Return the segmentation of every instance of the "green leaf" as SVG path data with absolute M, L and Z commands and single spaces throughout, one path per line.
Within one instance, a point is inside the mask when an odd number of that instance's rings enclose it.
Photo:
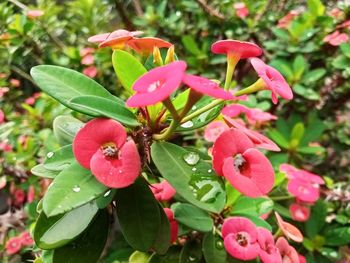
M 253 198 L 245 196 L 240 196 L 233 206 L 231 212 L 232 215 L 243 214 L 249 214 L 257 217 L 267 213 L 271 212 L 274 206 L 274 202 L 270 199 L 265 197 Z
M 116 189 L 110 189 L 104 193 L 102 197 L 102 195 L 95 200 L 97 205 L 100 208 L 98 209 L 102 209 L 106 207 L 111 203 L 114 198 L 116 191 Z
M 150 256 L 148 253 L 137 251 L 135 251 L 130 257 L 128 262 L 131 263 L 147 263 Z
M 61 171 L 53 171 L 48 169 L 44 167 L 44 164 L 38 164 L 31 169 L 31 173 L 37 176 L 45 178 L 50 178 L 52 179 L 56 177 L 60 172 Z
M 269 64 L 273 67 L 275 68 L 283 74 L 283 76 L 285 76 L 288 81 L 294 80 L 293 79 L 294 75 L 293 71 L 289 65 L 290 64 L 286 61 L 281 59 L 278 59 L 271 61 Z
M 257 216 L 252 215 L 247 213 L 243 213 L 239 214 L 235 214 L 235 216 L 241 216 L 250 219 L 257 227 L 261 227 L 265 228 L 271 232 L 272 232 L 272 228 L 271 225 L 261 218 Z
M 308 65 L 304 57 L 305 56 L 299 55 L 294 59 L 293 64 L 294 80 L 299 80 L 305 71 Z
M 305 229 L 306 233 L 309 238 L 314 238 L 322 229 L 326 222 L 325 221 L 327 214 L 327 205 L 322 201 L 317 201 L 315 205 L 311 207 L 311 215 L 308 221 L 306 221 L 305 225 Z
M 304 135 L 305 129 L 305 127 L 303 123 L 302 122 L 298 122 L 293 128 L 291 134 L 291 140 L 294 140 L 298 142 L 298 144 L 299 144 Z
M 109 225 L 109 219 L 107 210 L 100 211 L 89 227 L 76 239 L 72 242 L 64 246 L 54 250 L 53 257 L 53 263 L 96 263 L 100 257 L 102 253 L 106 243 L 108 235 Z
M 141 62 L 129 53 L 125 51 L 119 50 L 114 50 L 112 57 L 112 61 L 115 72 L 118 78 L 125 89 L 131 94 L 133 93 L 132 88 L 133 83 L 141 76 L 147 72 L 146 68 L 142 64 Z
M 160 225 L 158 230 L 158 234 L 154 243 L 152 247 L 153 249 L 156 253 L 161 255 L 165 254 L 168 250 L 171 244 L 170 243 L 171 239 L 170 224 L 168 219 L 161 205 L 159 205 L 160 219 Z
M 326 70 L 322 68 L 317 68 L 319 69 L 315 69 L 308 72 L 303 76 L 303 81 L 304 79 L 306 83 L 310 83 L 315 82 L 320 79 L 326 74 Z
M 195 230 L 202 232 L 208 232 L 212 230 L 213 226 L 213 221 L 212 219 L 207 212 L 193 205 L 184 203 L 178 203 L 174 205 L 174 218 L 179 222 Z
M 67 115 L 63 115 L 55 118 L 53 122 L 53 131 L 55 136 L 60 144 L 61 145 L 65 145 L 70 144 L 72 143 L 76 133 L 77 133 L 79 129 L 83 127 L 84 123 L 77 119 L 71 116 Z
M 227 254 L 225 249 L 224 248 L 223 241 L 219 236 L 215 235 L 211 232 L 207 232 L 209 233 L 206 233 L 203 239 L 202 246 L 202 251 L 206 262 L 225 263 L 226 263 Z
M 292 218 L 288 209 L 278 203 L 274 203 L 274 210 L 284 217 L 289 218 L 287 219 L 292 219 Z
M 152 255 L 148 262 L 149 263 L 179 263 L 180 258 L 181 246 L 173 246 L 169 248 L 168 252 L 164 255 L 159 255 L 155 253 Z
M 72 165 L 64 170 L 58 175 L 55 178 L 52 184 L 45 194 L 43 201 L 43 209 L 46 215 L 51 216 L 49 217 L 71 210 L 95 199 L 107 191 L 106 187 L 97 181 L 90 171 L 82 167 L 78 163 L 73 163 Z
M 15 123 L 13 122 L 7 122 L 0 125 L 0 139 L 1 141 L 5 141 L 11 133 L 13 130 L 15 126 Z
M 280 146 L 283 148 L 288 149 L 289 147 L 289 143 L 285 137 L 278 131 L 275 129 L 271 129 L 267 132 L 269 137 Z
M 340 45 L 340 48 L 342 52 L 346 57 L 350 58 L 350 44 L 346 43 L 344 43 Z
M 74 239 L 85 230 L 92 220 L 99 209 L 95 203 L 88 203 L 69 212 L 64 214 L 52 217 L 48 217 L 42 212 L 39 217 L 36 223 L 34 231 L 34 239 L 37 246 L 42 249 L 51 249 L 60 247 L 70 242 Z
M 350 58 L 347 57 L 343 55 L 340 55 L 336 57 L 332 62 L 332 66 L 336 68 L 337 69 L 341 69 L 343 70 L 349 67 L 350 65 Z
M 180 258 L 179 263 L 189 263 L 189 262 L 193 263 L 197 263 L 201 262 L 202 256 L 202 252 L 200 240 L 194 239 L 186 242 L 180 254 Z
M 307 0 L 307 5 L 310 13 L 315 17 L 321 16 L 323 15 L 325 11 L 325 7 L 322 3 L 321 0 Z
M 70 166 L 71 163 L 75 161 L 75 158 L 72 150 L 72 146 L 73 145 L 69 144 L 53 152 L 48 153 L 47 158 L 44 163 L 44 168 L 45 168 L 52 171 L 61 171 L 69 166 Z
M 189 202 L 198 207 L 205 210 L 218 213 L 224 208 L 226 196 L 221 180 L 213 171 L 210 164 L 204 161 L 200 160 L 199 155 L 188 151 L 176 145 L 165 142 L 153 142 L 151 149 L 151 153 L 152 159 L 161 174 L 176 190 L 178 194 Z
M 160 226 L 161 218 L 158 203 L 155 199 L 145 180 L 140 176 L 133 184 L 125 188 L 118 189 L 115 198 L 117 201 L 116 210 L 117 208 L 117 214 L 121 229 L 124 236 L 128 243 L 136 250 L 147 252 L 152 246 L 158 236 L 158 231 Z
M 36 84 L 45 92 L 51 96 L 56 99 L 64 105 L 75 110 L 75 109 L 70 106 L 68 102 L 73 98 L 79 96 L 83 96 L 87 95 L 96 96 L 108 99 L 114 100 L 115 98 L 112 94 L 95 81 L 80 73 L 76 71 L 62 67 L 49 65 L 40 65 L 32 68 L 30 72 Z
M 325 233 L 325 244 L 331 246 L 339 246 L 348 245 L 350 242 L 350 228 L 347 226 L 343 227 L 341 227 L 330 229 Z
M 138 126 L 139 124 L 137 120 L 135 115 L 127 108 L 116 101 L 100 97 L 92 96 L 78 96 L 71 99 L 68 103 L 71 107 L 80 112 L 93 116 L 98 117 L 102 116 L 114 119 L 126 125 L 131 126 Z
M 184 46 L 189 52 L 196 56 L 201 55 L 202 51 L 199 48 L 196 41 L 195 40 L 191 35 L 185 35 L 184 37 L 183 35 L 181 39 Z
M 316 146 L 314 147 L 304 146 L 306 147 L 299 147 L 298 150 L 299 153 L 317 155 L 323 154 L 325 152 L 325 148 Z

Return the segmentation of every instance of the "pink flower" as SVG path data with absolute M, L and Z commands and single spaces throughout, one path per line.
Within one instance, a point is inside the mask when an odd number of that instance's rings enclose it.
M 303 255 L 299 254 L 298 255 L 299 259 L 299 263 L 307 263 L 306 259 Z
M 28 189 L 27 196 L 27 202 L 30 203 L 34 201 L 35 197 L 35 190 L 34 186 L 30 185 Z
M 82 58 L 81 63 L 83 65 L 92 65 L 94 62 L 94 56 L 92 54 L 88 54 Z
M 19 206 L 20 206 L 24 203 L 26 196 L 25 192 L 23 191 L 25 190 L 20 189 L 16 189 L 13 194 L 13 204 L 18 207 Z
M 109 119 L 93 119 L 86 124 L 83 128 L 79 130 L 73 141 L 73 152 L 80 165 L 87 169 L 91 169 L 91 171 L 98 181 L 107 186 L 113 188 L 120 188 L 125 187 L 133 183 L 140 173 L 141 167 L 140 159 L 137 148 L 133 140 L 127 140 L 127 135 L 123 126 L 117 121 Z
M 281 229 L 284 235 L 288 238 L 292 239 L 293 241 L 301 243 L 303 240 L 303 236 L 301 232 L 293 225 L 287 222 L 283 221 L 283 220 L 280 215 L 276 212 L 275 213 L 275 214 L 279 228 Z
M 80 52 L 80 56 L 83 57 L 84 57 L 89 54 L 93 54 L 95 51 L 95 49 L 90 47 L 86 47 L 88 48 L 83 48 Z
M 22 233 L 19 237 L 21 241 L 21 244 L 24 246 L 30 246 L 34 245 L 34 241 L 31 236 L 29 232 L 27 231 L 26 231 Z
M 337 19 L 341 18 L 344 14 L 344 12 L 338 8 L 334 8 L 329 11 L 329 16 L 331 16 Z
M 8 91 L 9 93 L 9 88 L 7 87 L 0 87 L 0 98 L 2 98 Z
M 6 251 L 8 255 L 12 255 L 15 254 L 20 251 L 22 246 L 21 239 L 20 237 L 13 237 L 9 239 L 6 244 Z
M 278 95 L 285 99 L 290 100 L 293 98 L 293 94 L 291 89 L 290 87 L 284 78 L 277 70 L 270 66 L 266 64 L 260 59 L 256 58 L 252 58 L 251 63 L 257 73 L 263 82 L 264 88 L 269 90 L 272 92 L 271 97 L 272 95 L 272 100 L 275 105 L 278 101 L 277 96 Z
M 177 222 L 174 218 L 174 214 L 172 210 L 169 208 L 164 208 L 164 211 L 169 221 L 170 225 L 170 229 L 171 235 L 170 242 L 172 243 L 176 241 L 177 239 L 179 227 Z
M 34 19 L 40 17 L 44 15 L 44 11 L 40 10 L 28 10 L 27 13 L 27 17 L 31 19 Z
M 12 147 L 9 143 L 5 142 L 0 142 L 0 151 L 8 152 L 12 151 Z
M 213 165 L 214 169 L 218 175 L 222 175 L 240 192 L 247 196 L 254 197 L 265 195 L 272 189 L 274 182 L 274 171 L 271 164 L 264 154 L 254 148 L 253 142 L 242 132 L 236 129 L 230 129 L 230 130 L 223 132 L 216 140 L 213 147 Z
M 224 240 L 224 245 L 226 250 L 232 257 L 243 260 L 251 260 L 256 258 L 259 254 L 260 248 L 258 242 L 257 243 L 258 234 L 257 230 L 255 226 L 249 219 L 242 217 L 232 217 L 225 220 L 222 227 L 222 236 Z
M 170 42 L 163 40 L 159 38 L 150 37 L 147 37 L 143 38 L 134 38 L 128 41 L 127 45 L 138 53 L 145 54 L 147 55 L 153 52 L 154 47 L 163 48 L 168 48 L 173 45 Z
M 289 210 L 291 214 L 293 220 L 300 222 L 304 222 L 308 220 L 310 215 L 310 210 L 308 206 L 304 206 L 300 204 L 296 203 L 294 203 L 290 205 Z
M 218 137 L 221 134 L 225 131 L 229 129 L 227 125 L 222 121 L 214 121 L 212 122 L 206 126 L 204 133 L 204 139 L 209 142 L 214 142 Z
M 345 28 L 350 29 L 350 20 L 347 20 L 341 24 L 337 26 L 337 29 L 341 28 Z
M 258 234 L 258 242 L 260 246 L 261 249 L 259 253 L 260 258 L 263 263 L 282 263 L 282 258 L 279 251 L 275 245 L 274 239 L 271 233 L 271 232 L 264 228 L 260 227 L 257 228 Z
M 7 184 L 6 176 L 1 176 L 0 179 L 0 190 L 4 188 Z M 3 161 L 3 159 L 0 159 L 0 161 Z
M 279 237 L 276 243 L 276 247 L 277 247 L 282 257 L 282 262 L 285 263 L 299 263 L 299 259 L 298 254 L 294 247 L 290 246 L 288 242 L 284 237 Z
M 249 15 L 249 11 L 245 4 L 246 3 L 240 2 L 239 3 L 235 3 L 234 6 L 235 12 L 236 10 L 236 14 L 239 18 L 243 18 L 242 19 L 248 16 Z
M 156 183 L 151 185 L 150 188 L 153 193 L 155 197 L 158 201 L 167 201 L 173 198 L 173 197 L 176 193 L 176 190 L 165 180 L 160 183 Z
M 349 36 L 345 33 L 341 33 L 338 30 L 324 37 L 323 42 L 328 43 L 331 45 L 336 46 L 342 45 L 341 44 L 349 41 Z
M 19 87 L 21 83 L 20 80 L 16 79 L 10 79 L 10 82 L 11 86 L 15 87 Z
M 186 63 L 182 61 L 176 61 L 171 63 L 164 66 L 158 67 L 151 70 L 143 75 L 135 81 L 132 87 L 136 92 L 134 95 L 127 100 L 126 105 L 130 107 L 140 107 L 152 105 L 162 101 L 166 99 L 178 88 L 181 83 L 186 67 Z
M 247 58 L 260 56 L 262 53 L 262 51 L 260 47 L 253 43 L 235 40 L 221 40 L 212 44 L 211 49 L 212 52 L 216 54 L 232 54 L 239 59 L 243 59 Z
M 239 130 L 249 137 L 250 140 L 254 143 L 255 147 L 272 151 L 280 151 L 280 148 L 271 140 L 265 136 L 255 131 L 251 130 L 247 128 L 242 124 L 235 120 L 233 120 L 224 116 L 224 119 L 228 126 L 231 127 L 235 128 Z
M 255 108 L 249 108 L 243 105 L 239 104 L 235 104 L 231 105 L 228 105 L 223 108 L 222 113 L 223 115 L 234 118 L 238 116 L 243 113 L 246 114 L 248 121 L 253 122 L 251 123 L 260 122 L 264 122 L 277 119 L 277 116 L 271 114 L 267 112 L 262 111 L 261 109 Z
M 185 74 L 182 81 L 185 84 L 197 92 L 216 98 L 220 99 L 229 100 L 234 99 L 234 97 L 230 92 L 226 91 L 220 87 L 217 83 L 202 77 L 193 75 Z
M 30 105 L 34 105 L 36 100 L 34 97 L 30 97 L 26 99 L 25 99 L 24 103 L 25 101 L 25 104 Z
M 135 36 L 139 35 L 143 33 L 142 31 L 129 31 L 121 29 L 114 31 L 111 33 L 107 33 L 95 35 L 89 38 L 88 41 L 91 42 L 95 43 L 99 43 L 99 48 L 108 47 L 108 46 L 113 48 L 114 49 L 123 48 L 126 42 L 127 41 L 131 39 Z
M 4 122 L 5 120 L 5 116 L 4 112 L 0 109 L 0 124 Z
M 243 105 L 239 104 L 231 104 L 233 105 L 228 105 L 223 108 L 221 112 L 224 115 L 233 118 L 237 117 L 241 114 L 243 113 L 246 114 L 249 110 L 249 108 Z
M 300 12 L 296 10 L 291 10 L 290 12 L 279 20 L 277 26 L 279 28 L 287 28 L 294 18 L 300 14 Z
M 97 68 L 94 66 L 88 66 L 90 67 L 86 67 L 83 71 L 83 74 L 91 78 L 92 78 L 96 77 L 97 73 Z

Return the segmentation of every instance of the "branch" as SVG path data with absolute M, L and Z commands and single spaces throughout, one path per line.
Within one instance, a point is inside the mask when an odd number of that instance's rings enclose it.
M 205 0 L 196 0 L 197 3 L 201 6 L 203 10 L 211 16 L 218 18 L 220 20 L 225 20 L 225 18 L 223 14 L 222 14 L 218 11 L 214 9 L 210 6 L 207 4 Z

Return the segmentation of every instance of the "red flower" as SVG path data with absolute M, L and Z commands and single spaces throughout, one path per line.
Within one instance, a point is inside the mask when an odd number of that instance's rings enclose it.
M 301 243 L 303 240 L 303 236 L 301 232 L 293 225 L 287 222 L 283 221 L 283 220 L 280 215 L 276 212 L 275 213 L 275 214 L 279 228 L 281 229 L 284 235 L 288 238 L 292 239 L 293 241 Z
M 257 240 L 258 234 L 257 230 L 255 226 L 249 219 L 242 217 L 232 217 L 225 220 L 222 227 L 222 236 L 224 240 L 224 245 L 226 250 L 232 257 L 243 260 L 251 260 L 255 258 L 259 255 L 260 248 Z
M 235 12 L 236 10 L 236 14 L 239 18 L 243 18 L 242 19 L 248 16 L 249 15 L 249 11 L 245 4 L 246 3 L 240 2 L 239 3 L 235 3 L 234 6 Z
M 114 49 L 123 48 L 126 42 L 134 37 L 143 33 L 142 31 L 129 31 L 121 29 L 114 31 L 111 33 L 107 33 L 95 35 L 89 38 L 88 41 L 91 42 L 95 43 L 99 43 L 99 48 L 108 47 L 108 46 L 113 48 Z
M 272 189 L 274 182 L 274 171 L 272 166 L 268 159 L 258 150 L 254 149 L 254 145 L 250 139 L 243 133 L 236 129 L 231 129 L 222 133 L 215 142 L 213 148 L 213 165 L 214 169 L 218 175 L 222 175 L 240 192 L 247 196 L 254 197 L 265 195 Z
M 216 54 L 232 54 L 239 59 L 243 59 L 247 58 L 260 56 L 262 53 L 262 51 L 260 47 L 253 43 L 235 40 L 221 40 L 212 44 L 211 49 L 212 52 Z
M 166 99 L 180 86 L 185 70 L 187 66 L 185 62 L 181 61 L 176 61 L 166 65 L 155 68 L 146 73 L 136 80 L 132 87 L 137 93 L 131 97 L 127 100 L 126 105 L 130 107 L 140 107 L 152 105 L 162 101 Z
M 150 188 L 153 193 L 155 197 L 158 201 L 167 201 L 173 198 L 173 197 L 176 193 L 176 190 L 165 180 L 160 183 L 152 184 L 150 187 Z
M 173 211 L 169 208 L 164 208 L 164 211 L 169 221 L 170 225 L 170 229 L 171 235 L 170 242 L 172 243 L 176 241 L 177 240 L 178 232 L 179 229 L 177 221 L 174 219 L 174 215 Z
M 83 57 L 87 56 L 85 55 L 91 54 L 95 52 L 95 49 L 90 47 L 86 47 L 88 48 L 83 48 L 80 52 L 80 56 Z
M 139 53 L 148 55 L 149 54 L 153 52 L 154 47 L 163 48 L 168 48 L 173 45 L 171 43 L 166 41 L 159 38 L 150 37 L 147 37 L 143 38 L 136 38 L 132 39 L 127 42 L 127 45 L 134 50 Z
M 27 13 L 27 17 L 31 19 L 34 19 L 40 17 L 44 15 L 44 11 L 40 10 L 28 10 Z
M 12 151 L 12 147 L 9 143 L 5 142 L 0 142 L 0 151 L 8 152 Z
M 97 73 L 97 68 L 94 66 L 88 66 L 90 67 L 86 67 L 83 71 L 83 74 L 91 78 L 92 78 L 96 77 Z
M 300 204 L 296 203 L 294 203 L 290 205 L 289 209 L 293 220 L 301 222 L 304 222 L 308 220 L 310 215 L 310 209 L 308 206 L 304 206 Z
M 294 247 L 290 246 L 288 242 L 284 237 L 279 237 L 276 243 L 276 247 L 277 247 L 282 257 L 282 262 L 295 263 L 299 263 L 299 257 L 297 252 Z
M 34 245 L 34 241 L 31 236 L 29 232 L 27 231 L 26 231 L 22 233 L 19 237 L 21 241 L 21 244 L 25 246 L 30 246 Z
M 4 112 L 0 109 L 0 124 L 4 122 L 5 120 L 5 116 Z
M 324 37 L 323 42 L 328 43 L 331 45 L 336 46 L 338 46 L 342 44 L 343 43 L 348 42 L 349 38 L 349 36 L 348 35 L 337 30 L 337 31 L 334 32 Z
M 25 190 L 20 189 L 16 189 L 13 194 L 13 204 L 18 207 L 19 206 L 20 206 L 24 203 L 26 196 L 25 192 L 23 191 Z
M 204 139 L 209 142 L 214 142 L 219 136 L 221 134 L 225 131 L 229 129 L 227 125 L 222 121 L 214 121 L 212 122 L 206 126 L 204 133 Z
M 94 62 L 94 56 L 92 54 L 88 54 L 82 58 L 81 63 L 83 65 L 92 65 Z
M 229 100 L 234 99 L 234 97 L 230 92 L 226 91 L 220 87 L 217 83 L 202 77 L 193 75 L 186 74 L 183 78 L 183 83 L 185 84 L 197 92 L 216 98 L 220 99 Z
M 260 258 L 263 263 L 282 263 L 282 258 L 279 251 L 275 245 L 274 239 L 271 233 L 271 232 L 264 228 L 260 227 L 257 228 L 258 234 L 258 242 L 260 246 L 261 249 L 259 253 Z
M 20 80 L 16 79 L 10 79 L 10 82 L 11 86 L 15 87 L 19 87 L 21 83 Z
M 12 255 L 15 254 L 20 251 L 22 246 L 21 239 L 20 237 L 13 237 L 9 239 L 6 244 L 6 251 L 8 255 Z
M 81 129 L 78 132 L 74 139 L 73 146 L 73 152 L 78 162 L 86 169 L 91 169 L 92 174 L 96 177 L 96 179 L 106 186 L 114 188 L 120 188 L 125 187 L 133 183 L 140 173 L 141 165 L 140 158 L 134 141 L 130 140 L 127 141 L 127 135 L 125 129 L 119 122 L 109 119 L 95 119 L 90 121 Z
M 278 101 L 277 96 L 278 95 L 285 99 L 290 100 L 294 97 L 290 87 L 282 75 L 277 70 L 270 66 L 266 64 L 260 59 L 256 58 L 252 58 L 251 63 L 257 73 L 262 81 L 261 85 L 263 85 L 265 89 L 270 90 L 272 94 L 271 95 L 273 103 L 277 104 Z
M 2 98 L 8 91 L 9 93 L 9 88 L 7 87 L 0 87 L 0 98 Z
M 255 147 L 256 147 L 272 151 L 280 151 L 280 148 L 271 140 L 265 136 L 255 131 L 251 130 L 247 128 L 242 124 L 237 121 L 231 119 L 226 117 L 224 117 L 225 122 L 227 123 L 229 127 L 231 127 L 235 128 L 239 130 L 249 137 L 250 140 L 254 143 Z
M 27 202 L 30 203 L 34 201 L 35 195 L 35 190 L 34 186 L 30 185 L 28 189 L 27 196 Z
M 294 18 L 300 14 L 300 12 L 296 10 L 291 10 L 290 12 L 279 20 L 277 26 L 279 28 L 287 28 Z

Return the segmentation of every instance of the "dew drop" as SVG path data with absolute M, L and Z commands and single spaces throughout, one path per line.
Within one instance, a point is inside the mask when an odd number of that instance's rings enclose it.
M 188 259 L 189 262 L 194 262 L 198 259 L 194 256 L 189 256 Z
M 49 152 L 48 154 L 47 152 L 47 158 L 49 158 L 53 157 L 54 153 L 53 152 Z
M 188 121 L 182 124 L 181 125 L 182 128 L 190 128 L 194 126 L 192 125 L 194 125 L 192 121 Z
M 210 169 L 206 172 L 211 173 L 212 171 L 212 169 Z
M 192 110 L 196 110 L 197 108 L 198 107 L 194 106 L 193 105 Z
M 74 186 L 72 190 L 77 193 L 78 192 L 80 192 L 81 188 L 78 186 Z
M 111 192 L 111 190 L 107 191 L 104 195 L 104 197 L 107 197 Z
M 197 169 L 198 168 L 194 167 L 193 166 L 192 171 L 196 171 Z
M 193 152 L 189 152 L 185 154 L 184 154 L 183 158 L 187 164 L 192 165 L 194 165 L 198 163 L 200 159 L 199 155 L 197 153 Z
M 221 249 L 223 249 L 223 242 L 219 240 L 219 241 L 216 242 L 216 248 Z

